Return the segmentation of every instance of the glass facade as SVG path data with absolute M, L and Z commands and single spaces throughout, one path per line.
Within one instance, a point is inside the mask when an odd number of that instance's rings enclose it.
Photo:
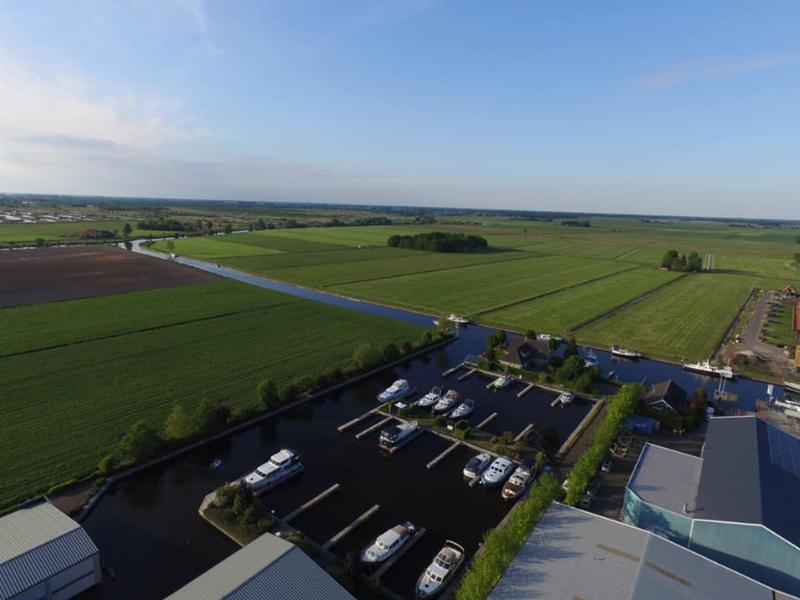
M 687 546 L 689 542 L 689 535 L 691 527 L 691 521 L 689 517 L 677 514 L 652 505 L 643 501 L 627 487 L 625 494 L 622 512 L 623 520 L 627 523 L 652 532 L 668 539 L 683 546 Z

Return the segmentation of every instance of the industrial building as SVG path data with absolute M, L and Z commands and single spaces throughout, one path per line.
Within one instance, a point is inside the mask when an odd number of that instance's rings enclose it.
M 80 525 L 48 502 L 44 502 L 17 511 L 0 518 L 0 600 L 66 600 L 101 582 L 101 569 L 98 549 Z
M 703 600 L 737 598 L 752 600 L 788 600 L 794 596 L 781 593 L 683 547 L 649 532 L 598 515 L 554 502 L 544 515 L 490 595 L 488 600 L 555 600 L 574 599 L 611 600 Z
M 622 513 L 625 522 L 658 534 L 778 590 L 800 596 L 800 518 L 796 509 L 800 504 L 800 439 L 754 416 L 714 417 L 709 422 L 706 441 L 700 458 L 650 444 L 646 445 L 628 483 Z
M 329 600 L 356 600 L 297 546 L 272 534 L 266 533 L 201 575 L 185 586 L 169 596 L 166 600 L 307 600 L 313 598 Z

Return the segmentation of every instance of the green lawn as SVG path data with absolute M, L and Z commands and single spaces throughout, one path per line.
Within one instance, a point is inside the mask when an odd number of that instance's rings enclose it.
M 414 325 L 350 311 L 236 283 L 220 282 L 186 287 L 0 310 L 4 329 L 10 326 L 14 336 L 27 331 L 22 340 L 13 342 L 18 351 L 68 342 L 72 344 L 0 358 L 3 413 L 0 428 L 0 506 L 25 498 L 71 478 L 87 476 L 133 422 L 142 418 L 159 427 L 173 404 L 181 403 L 189 407 L 203 397 L 240 409 L 255 405 L 255 384 L 267 376 L 279 381 L 296 375 L 315 374 L 333 366 L 347 366 L 354 349 L 365 341 L 380 343 L 418 339 L 422 329 Z
M 651 355 L 675 360 L 708 358 L 715 349 L 753 287 L 753 277 L 702 273 L 688 276 L 654 293 L 643 300 L 610 316 L 577 331 L 581 341 L 597 346 L 604 347 L 614 344 L 623 344 Z
M 714 255 L 714 269 L 728 271 L 738 271 L 744 274 L 775 278 L 785 278 L 787 283 L 800 281 L 800 270 L 790 258 L 785 259 L 757 256 L 735 255 Z
M 110 220 L 106 221 L 80 221 L 69 223 L 30 223 L 0 224 L 0 243 L 18 242 L 32 242 L 39 238 L 47 240 L 59 240 L 80 239 L 80 234 L 87 229 L 93 229 L 113 231 L 117 230 L 120 236 L 126 221 L 117 220 Z M 127 221 L 134 228 L 131 237 L 161 234 L 163 232 L 137 230 L 135 221 Z
M 262 246 L 236 243 L 236 235 L 222 237 L 218 236 L 190 237 L 173 240 L 176 254 L 195 257 L 201 259 L 210 259 L 240 256 L 281 254 L 280 250 Z M 157 241 L 154 245 L 154 249 L 163 252 L 168 252 L 168 241 Z M 241 236 L 246 234 L 237 234 Z
M 520 331 L 532 330 L 563 335 L 568 333 L 571 329 L 588 320 L 614 308 L 658 286 L 674 280 L 678 274 L 652 269 L 642 268 L 624 272 L 597 281 L 516 305 L 483 315 L 483 320 L 494 325 Z

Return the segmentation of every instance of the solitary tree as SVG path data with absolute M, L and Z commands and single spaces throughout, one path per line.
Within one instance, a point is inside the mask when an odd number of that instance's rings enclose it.
M 530 341 L 536 340 L 537 336 L 536 332 L 532 329 L 528 329 L 525 334 L 525 338 Z
M 117 450 L 120 456 L 137 462 L 155 457 L 160 451 L 162 447 L 162 441 L 155 429 L 143 421 L 140 421 L 135 423 L 119 442 Z
M 231 234 L 233 230 L 230 222 L 227 222 L 224 227 L 224 232 L 227 234 Z
M 176 403 L 168 415 L 165 426 L 165 438 L 169 440 L 177 440 L 189 437 L 193 434 L 193 426 L 189 415 L 182 405 Z
M 278 406 L 279 402 L 278 391 L 277 385 L 272 380 L 266 379 L 260 382 L 257 387 L 257 396 L 260 403 L 267 409 L 272 409 Z
M 132 228 L 130 224 L 126 222 L 124 226 L 122 231 L 125 238 L 127 238 L 130 236 L 132 232 Z
M 167 240 L 166 244 L 167 248 L 170 253 L 173 253 L 175 249 L 175 244 L 174 240 L 170 239 L 171 240 Z
M 579 355 L 579 350 L 575 338 L 571 337 L 568 342 L 567 347 L 564 353 L 564 357 L 566 358 Z

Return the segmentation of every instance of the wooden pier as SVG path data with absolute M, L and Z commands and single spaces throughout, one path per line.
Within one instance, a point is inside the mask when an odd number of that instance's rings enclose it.
M 324 491 L 308 501 L 283 518 L 284 523 L 290 521 L 296 518 L 302 514 L 307 510 L 311 508 L 330 496 L 340 488 L 340 484 L 336 483 Z
M 497 412 L 493 412 L 476 426 L 475 429 L 481 429 L 496 418 L 496 417 L 498 413 Z
M 517 398 L 520 398 L 527 394 L 534 386 L 535 388 L 535 383 L 531 382 L 522 390 L 517 394 Z
M 473 368 L 474 369 L 471 369 L 466 373 L 458 377 L 457 381 L 462 381 L 468 378 L 477 372 L 477 369 Z
M 327 542 L 323 546 L 323 550 L 328 550 L 333 546 L 338 543 L 377 512 L 380 508 L 380 504 L 376 504 L 363 513 L 350 524 L 336 534 Z
M 417 530 L 408 541 L 404 544 L 402 548 L 397 552 L 370 576 L 369 576 L 368 581 L 377 581 L 413 546 L 422 536 L 426 531 L 424 527 Z
M 382 420 L 377 423 L 370 426 L 366 429 L 355 435 L 356 439 L 362 439 L 385 425 L 390 421 L 395 418 L 391 416 L 387 416 Z
M 463 362 L 447 370 L 442 373 L 442 377 L 447 377 L 452 374 L 459 370 L 465 366 Z
M 550 403 L 550 407 L 552 408 L 561 403 L 561 395 L 559 395 Z
M 357 424 L 375 414 L 380 408 L 375 408 L 337 427 L 337 431 L 341 433 L 346 431 Z
M 525 438 L 534 428 L 534 424 L 530 423 L 515 437 L 513 441 L 517 442 Z
M 428 463 L 426 465 L 426 469 L 429 470 L 433 469 L 436 465 L 447 457 L 451 453 L 457 448 L 461 445 L 462 441 L 456 441 L 450 446 Z

